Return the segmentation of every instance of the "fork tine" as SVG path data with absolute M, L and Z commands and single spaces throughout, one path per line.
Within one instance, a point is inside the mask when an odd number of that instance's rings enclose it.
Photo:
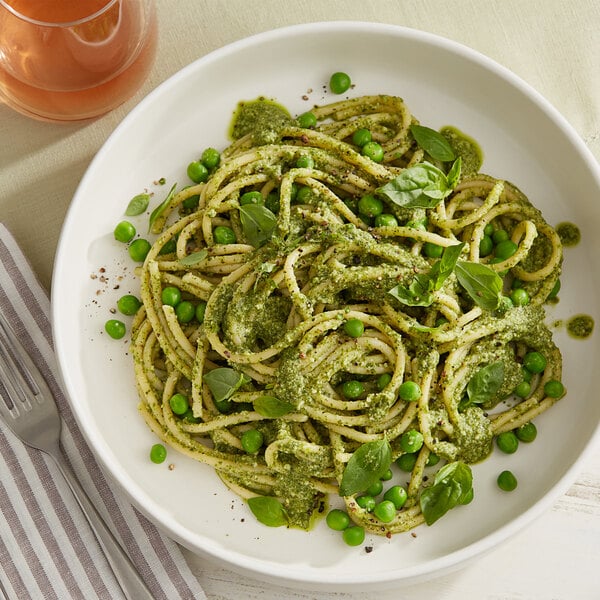
M 12 364 L 18 371 L 33 394 L 40 395 L 40 389 L 22 357 L 27 354 L 9 324 L 4 314 L 0 310 L 0 353 L 4 351 L 5 358 L 9 359 Z

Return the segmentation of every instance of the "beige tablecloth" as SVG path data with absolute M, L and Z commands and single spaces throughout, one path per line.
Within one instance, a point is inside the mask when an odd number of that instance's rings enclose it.
M 0 219 L 12 232 L 45 287 L 50 288 L 53 260 L 63 219 L 77 185 L 95 153 L 122 118 L 153 88 L 191 61 L 223 45 L 255 33 L 290 24 L 328 20 L 361 20 L 398 24 L 439 34 L 474 48 L 506 66 L 543 94 L 570 122 L 600 160 L 600 2 L 596 0 L 350 0 L 158 0 L 160 32 L 158 58 L 150 76 L 136 96 L 111 113 L 91 123 L 58 125 L 32 121 L 0 105 Z M 600 564 L 600 462 L 597 451 L 588 461 L 577 484 L 556 507 L 524 535 L 456 576 L 410 588 L 411 598 L 530 598 L 543 599 L 600 598 L 600 579 L 593 564 Z M 188 558 L 211 598 L 338 598 L 354 598 L 353 594 L 321 595 L 273 589 L 243 580 L 229 571 L 206 565 L 187 553 Z M 547 543 L 560 546 L 546 549 Z

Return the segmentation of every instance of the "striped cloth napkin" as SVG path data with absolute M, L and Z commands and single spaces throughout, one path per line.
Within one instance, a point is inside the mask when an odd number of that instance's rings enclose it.
M 70 490 L 51 459 L 44 454 L 24 446 L 0 420 L 0 598 L 24 600 L 61 600 L 124 599 L 123 595 L 101 550 Z M 79 480 L 137 567 L 156 599 L 207 599 L 198 582 L 189 569 L 177 545 L 163 535 L 140 513 L 123 498 L 104 475 L 79 430 L 59 382 L 53 350 L 48 298 L 10 233 L 0 223 L 0 308 L 45 377 L 54 394 L 63 419 L 62 446 Z

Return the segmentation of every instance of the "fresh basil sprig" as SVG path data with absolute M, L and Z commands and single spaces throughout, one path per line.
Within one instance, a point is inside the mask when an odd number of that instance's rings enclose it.
M 382 439 L 363 444 L 355 451 L 345 467 L 339 489 L 340 496 L 350 496 L 354 494 L 365 490 L 374 483 L 378 481 L 386 473 L 390 466 L 392 459 L 391 447 L 387 439 Z
M 149 232 L 155 223 L 163 213 L 167 207 L 170 203 L 174 195 L 175 195 L 176 183 L 174 183 L 169 192 L 163 202 L 156 207 L 152 212 L 149 218 Z
M 229 398 L 244 384 L 248 382 L 249 378 L 245 375 L 231 368 L 221 367 L 207 372 L 203 377 L 203 379 L 209 387 L 216 402 L 220 402 Z
M 502 361 L 496 361 L 478 370 L 471 378 L 467 386 L 467 392 L 469 404 L 484 404 L 493 398 L 501 388 L 504 381 L 504 365 Z
M 377 189 L 376 192 L 396 204 L 408 208 L 434 208 L 446 197 L 451 194 L 460 179 L 461 160 L 459 156 L 454 162 L 448 174 L 427 161 L 417 164 L 402 171 L 397 177 Z
M 423 490 L 420 496 L 420 507 L 427 524 L 431 525 L 454 507 L 467 502 L 472 492 L 472 472 L 469 466 L 462 462 L 457 461 L 447 464 L 439 470 L 435 476 L 434 483 Z
M 128 204 L 127 209 L 126 207 L 125 215 L 130 216 L 135 216 L 139 215 L 144 212 L 147 208 L 150 200 L 150 195 L 146 193 L 140 193 L 133 197 Z
M 453 271 L 460 255 L 465 245 L 463 242 L 452 246 L 446 247 L 440 260 L 436 261 L 428 273 L 417 275 L 408 287 L 399 284 L 387 292 L 404 304 L 411 306 L 430 306 L 433 301 L 433 292 L 439 290 L 445 281 Z
M 283 526 L 288 524 L 288 517 L 285 509 L 279 500 L 270 496 L 257 496 L 248 499 L 248 504 L 252 512 L 259 522 L 270 527 L 276 527 Z
M 277 218 L 275 214 L 263 205 L 253 204 L 241 205 L 239 211 L 243 232 L 246 238 L 256 249 L 270 239 L 275 229 L 277 222 Z
M 270 418 L 277 418 L 285 415 L 293 411 L 295 407 L 290 403 L 273 396 L 264 395 L 258 398 L 253 402 L 254 410 L 263 416 Z
M 492 311 L 499 307 L 502 298 L 503 280 L 494 270 L 483 264 L 464 261 L 458 261 L 455 268 L 455 273 L 460 284 L 477 305 L 486 310 Z
M 183 266 L 192 267 L 196 266 L 202 262 L 207 258 L 208 254 L 208 249 L 202 249 L 201 251 L 195 252 L 184 257 L 179 259 L 179 263 Z
M 428 127 L 417 124 L 411 124 L 410 130 L 415 140 L 419 146 L 433 158 L 445 162 L 456 159 L 456 154 L 446 138 L 442 134 L 435 130 Z

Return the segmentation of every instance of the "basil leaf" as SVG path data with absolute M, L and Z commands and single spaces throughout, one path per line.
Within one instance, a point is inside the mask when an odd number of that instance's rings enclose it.
M 455 152 L 445 137 L 437 131 L 428 127 L 416 124 L 410 125 L 410 130 L 417 144 L 433 158 L 445 162 L 453 160 L 456 158 Z
M 278 418 L 293 411 L 295 408 L 292 404 L 284 400 L 279 399 L 273 396 L 264 395 L 258 398 L 253 402 L 254 410 L 263 416 L 271 418 Z
M 243 374 L 231 368 L 216 368 L 206 373 L 203 377 L 203 379 L 209 387 L 213 396 L 215 401 L 219 402 L 230 398 L 239 387 L 248 381 L 248 378 Z
M 431 280 L 428 275 L 417 275 L 411 284 L 407 287 L 399 284 L 387 292 L 402 303 L 408 306 L 430 306 L 433 302 L 433 296 L 429 288 Z
M 350 496 L 356 493 L 366 490 L 369 486 L 378 481 L 386 473 L 390 466 L 392 458 L 391 448 L 387 439 L 382 439 L 363 444 L 355 451 L 345 467 L 339 489 L 340 496 Z
M 487 310 L 496 310 L 500 304 L 502 295 L 503 283 L 502 279 L 495 271 L 483 264 L 464 261 L 458 261 L 455 268 L 456 275 L 460 284 L 477 305 Z
M 186 256 L 182 258 L 177 262 L 183 266 L 192 267 L 197 265 L 202 262 L 207 258 L 208 254 L 208 249 L 203 249 L 193 253 Z
M 149 232 L 153 226 L 156 221 L 162 214 L 170 203 L 174 195 L 175 195 L 176 183 L 174 183 L 169 192 L 163 202 L 156 207 L 152 212 L 149 218 Z
M 430 277 L 433 281 L 432 289 L 436 291 L 440 289 L 447 278 L 451 275 L 454 270 L 461 253 L 466 243 L 460 243 L 455 245 L 449 246 L 444 249 L 442 256 L 433 266 L 430 273 Z
M 142 213 L 147 209 L 150 199 L 150 195 L 146 193 L 140 193 L 132 198 L 128 204 L 127 209 L 126 207 L 125 215 L 130 216 L 136 216 Z
M 404 304 L 410 306 L 430 306 L 433 302 L 433 296 L 432 292 L 440 289 L 445 281 L 453 271 L 464 246 L 464 242 L 452 246 L 446 247 L 443 252 L 441 259 L 433 265 L 428 274 L 424 275 L 417 275 L 408 288 L 399 284 L 387 292 Z
M 460 159 L 456 160 L 451 170 L 452 176 L 451 185 L 445 173 L 430 163 L 426 161 L 405 169 L 394 179 L 377 189 L 376 192 L 394 203 L 407 208 L 435 208 L 445 197 L 449 195 L 456 184 L 460 175 Z
M 263 205 L 248 204 L 240 206 L 239 213 L 243 231 L 246 238 L 254 247 L 258 247 L 270 239 L 275 229 L 277 223 L 277 219 L 276 215 Z
M 462 163 L 462 158 L 459 156 L 454 162 L 447 176 L 447 184 L 450 189 L 454 189 L 459 182 L 461 173 Z
M 471 493 L 472 487 L 472 472 L 469 466 L 458 461 L 446 465 L 439 470 L 435 477 L 433 485 L 424 489 L 420 497 L 420 507 L 427 524 L 431 525 L 454 507 L 465 502 Z
M 487 402 L 493 398 L 501 388 L 504 381 L 504 365 L 501 361 L 497 361 L 478 370 L 471 378 L 467 386 L 467 393 L 470 403 L 477 404 L 482 404 Z
M 287 525 L 288 521 L 287 513 L 280 501 L 273 497 L 269 496 L 257 496 L 248 499 L 248 504 L 252 512 L 259 522 L 270 527 L 277 527 Z

